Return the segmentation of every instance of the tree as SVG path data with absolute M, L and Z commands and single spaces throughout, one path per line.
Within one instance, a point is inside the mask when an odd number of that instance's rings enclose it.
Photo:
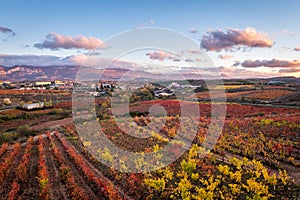
M 32 135 L 33 133 L 32 129 L 26 124 L 27 125 L 22 125 L 17 128 L 17 131 L 16 131 L 19 136 L 23 136 L 27 137 Z

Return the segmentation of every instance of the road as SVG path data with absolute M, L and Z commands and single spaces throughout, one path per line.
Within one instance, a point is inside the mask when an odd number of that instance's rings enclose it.
M 32 130 L 37 131 L 38 131 L 49 128 L 55 126 L 61 126 L 73 123 L 73 117 L 68 117 L 70 118 L 67 118 L 59 120 L 51 121 L 35 125 L 31 126 Z

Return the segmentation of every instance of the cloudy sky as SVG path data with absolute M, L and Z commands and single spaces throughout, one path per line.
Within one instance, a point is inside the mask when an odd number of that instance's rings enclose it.
M 43 1 L 32 0 L 30 1 L 2 0 L 0 16 L 0 65 L 10 66 L 27 64 L 39 66 L 60 65 L 78 65 L 82 64 L 88 52 L 96 48 L 104 51 L 109 48 L 105 42 L 111 37 L 124 31 L 147 27 L 157 27 L 171 29 L 183 34 L 197 43 L 199 50 L 205 52 L 213 62 L 222 75 L 229 77 L 263 77 L 291 75 L 300 77 L 300 28 L 299 24 L 300 14 L 299 10 L 300 4 L 299 0 L 276 1 L 264 0 L 242 1 L 236 0 L 218 1 L 168 0 L 160 1 L 156 0 L 110 1 L 59 0 Z M 144 50 L 135 55 L 127 56 L 124 60 L 134 63 L 139 63 L 142 70 L 147 71 L 147 66 L 164 65 L 171 70 L 178 69 L 185 72 L 189 72 L 188 64 L 194 60 L 182 60 L 179 55 L 175 55 L 159 50 Z

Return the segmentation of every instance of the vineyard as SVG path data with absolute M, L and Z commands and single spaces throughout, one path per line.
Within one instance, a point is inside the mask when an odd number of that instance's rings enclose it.
M 208 125 L 210 121 L 209 113 L 211 108 L 209 104 L 200 104 L 201 115 L 199 121 L 196 137 L 189 139 L 188 134 L 196 119 L 188 118 L 181 119 L 177 101 L 159 101 L 146 102 L 133 106 L 132 110 L 146 111 L 153 104 L 160 104 L 166 108 L 168 116 L 161 116 L 153 119 L 148 116 L 136 116 L 132 119 L 139 125 L 137 129 L 126 125 L 125 121 L 112 119 L 99 120 L 103 133 L 119 148 L 139 152 L 140 157 L 131 164 L 137 169 L 148 164 L 144 159 L 144 155 L 149 152 L 154 152 L 157 158 L 161 158 L 160 151 L 170 141 L 179 147 L 170 149 L 170 155 L 177 158 L 178 150 L 186 144 L 176 139 L 176 134 L 180 127 L 180 121 L 184 121 L 186 125 L 180 129 L 187 134 L 182 140 L 192 140 L 192 146 L 173 163 L 156 171 L 148 173 L 127 173 L 126 169 L 131 166 L 125 164 L 128 158 L 120 156 L 115 152 L 105 148 L 98 151 L 99 156 L 108 162 L 121 166 L 123 170 L 118 171 L 96 159 L 88 150 L 94 143 L 82 138 L 82 143 L 73 125 L 59 127 L 56 131 L 43 133 L 36 137 L 30 137 L 26 143 L 4 144 L 0 147 L 0 189 L 1 199 L 167 199 L 295 199 L 300 198 L 300 128 L 299 109 L 271 108 L 228 104 L 224 128 L 215 146 L 211 149 L 204 148 L 203 143 L 210 139 L 207 135 Z M 155 131 L 150 131 L 146 128 L 152 121 L 158 124 L 164 124 L 163 128 L 154 127 Z M 150 138 L 137 138 L 129 135 L 142 134 L 151 134 Z M 91 126 L 90 121 L 81 121 L 82 126 Z M 184 105 L 189 106 L 189 102 Z
M 247 91 L 230 93 L 226 93 L 226 97 L 230 99 L 231 98 L 239 98 L 245 97 L 251 99 L 270 100 L 285 96 L 286 95 L 293 93 L 291 92 L 286 90 L 282 90 L 271 89 L 267 90 L 261 90 Z M 197 93 L 197 97 L 200 98 L 210 98 L 209 93 L 210 92 L 199 92 L 201 93 Z
M 11 146 L 3 145 L 0 150 L 1 158 L 0 172 L 1 195 L 1 199 L 121 199 L 121 194 L 112 184 L 109 180 L 103 178 L 103 175 L 93 167 L 80 155 L 76 151 L 65 139 L 61 137 L 59 133 L 51 134 L 49 132 L 45 135 L 39 135 L 38 138 L 29 138 L 27 143 L 22 145 L 19 142 Z

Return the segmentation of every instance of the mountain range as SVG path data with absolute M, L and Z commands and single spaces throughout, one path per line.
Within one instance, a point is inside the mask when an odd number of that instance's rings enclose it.
M 171 80 L 202 79 L 199 74 L 192 73 L 186 72 L 188 73 L 177 74 L 175 73 L 171 75 L 169 74 L 158 74 L 136 69 L 128 70 L 130 69 L 117 67 L 105 69 L 99 69 L 91 67 L 84 67 L 68 65 L 62 66 L 46 66 L 37 67 L 39 66 L 18 65 L 11 67 L 0 66 L 0 81 L 9 81 L 13 82 L 20 81 L 39 81 L 62 80 L 75 80 L 77 75 L 80 69 L 80 80 L 118 80 L 121 78 L 122 81 L 133 80 Z M 266 78 L 267 79 L 272 79 L 281 80 L 289 82 L 300 82 L 300 78 L 296 78 L 292 76 L 284 77 Z M 214 76 L 206 77 L 207 78 L 215 79 L 220 77 Z M 225 79 L 234 79 L 223 75 L 222 78 Z M 256 78 L 252 79 L 256 81 L 261 78 Z
M 80 77 L 85 80 L 98 80 L 101 74 L 101 79 L 110 80 L 116 80 L 122 77 L 125 79 L 148 78 L 149 79 L 157 78 L 157 74 L 136 70 L 131 70 L 120 68 L 98 69 L 90 67 L 70 66 L 49 66 L 43 67 L 20 65 L 21 66 L 16 66 L 10 67 L 0 66 L 0 80 L 5 81 L 23 81 L 27 80 L 31 81 L 52 80 L 75 80 L 79 69 L 81 73 Z
M 150 80 L 172 80 L 195 79 L 201 79 L 201 75 L 193 73 L 188 73 L 177 74 L 175 73 L 170 76 L 170 74 L 160 74 L 148 72 L 142 70 L 117 67 L 105 69 L 99 69 L 91 67 L 69 66 L 70 65 L 62 66 L 45 66 L 37 67 L 39 66 L 15 65 L 17 66 L 10 67 L 0 66 L 0 80 L 5 81 L 23 81 L 30 80 L 28 81 L 57 80 L 55 79 L 64 80 L 75 80 L 77 75 L 80 69 L 80 80 L 99 80 L 100 75 L 102 80 L 118 80 L 121 78 L 123 81 L 140 79 L 139 80 L 145 79 Z

